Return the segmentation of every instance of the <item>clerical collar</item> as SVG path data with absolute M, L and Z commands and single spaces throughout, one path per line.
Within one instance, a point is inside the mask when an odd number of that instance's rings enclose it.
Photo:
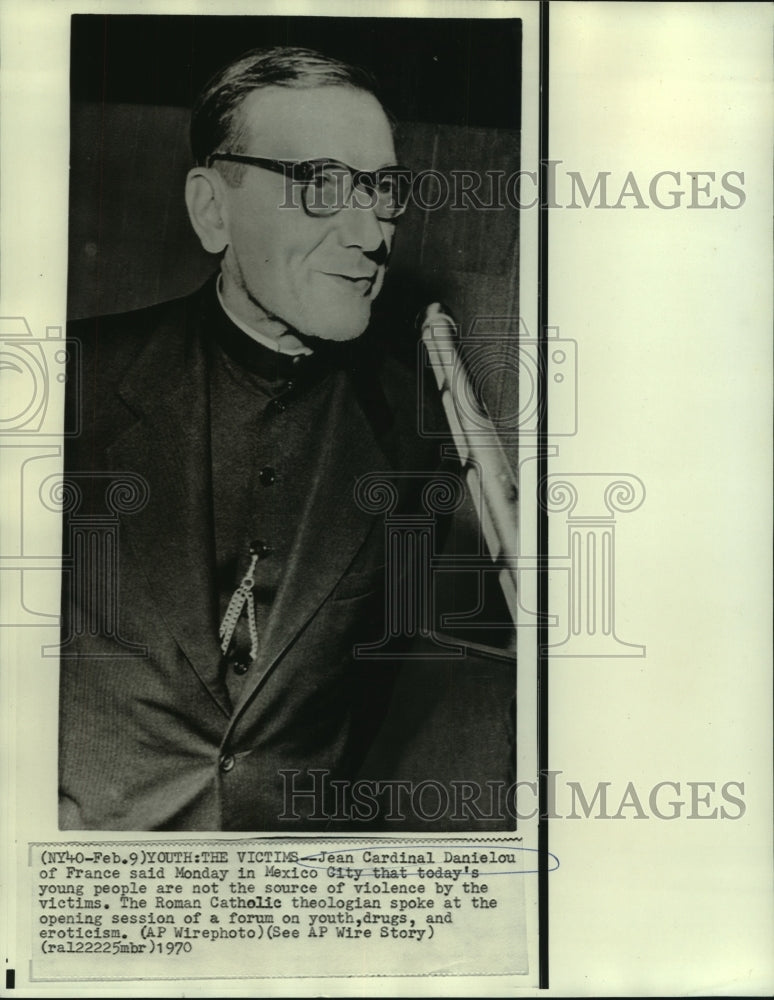
M 226 306 L 222 294 L 222 275 L 219 274 L 216 285 L 217 296 L 221 307 L 231 322 L 253 340 L 267 348 L 281 354 L 293 357 L 313 354 L 312 349 L 303 344 L 289 331 L 283 334 L 278 338 L 271 338 L 247 325 Z

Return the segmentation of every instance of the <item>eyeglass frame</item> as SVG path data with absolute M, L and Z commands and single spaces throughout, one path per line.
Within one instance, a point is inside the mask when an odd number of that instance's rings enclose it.
M 207 156 L 205 166 L 209 169 L 216 160 L 254 166 L 282 174 L 296 183 L 307 185 L 313 181 L 316 173 L 326 167 L 334 167 L 349 175 L 352 182 L 353 190 L 365 186 L 373 197 L 380 175 L 395 175 L 413 182 L 414 174 L 410 169 L 399 165 L 369 171 L 353 168 L 341 161 L 327 158 L 291 161 L 259 157 L 224 151 L 218 151 Z M 330 217 L 336 215 L 345 207 L 345 202 L 331 209 L 324 210 L 308 209 L 306 187 L 302 189 L 302 204 L 305 212 L 311 217 Z M 408 196 L 402 205 L 398 203 L 398 212 L 389 216 L 376 216 L 381 221 L 394 222 L 405 213 L 409 201 Z M 367 207 L 374 210 L 378 207 L 374 204 Z

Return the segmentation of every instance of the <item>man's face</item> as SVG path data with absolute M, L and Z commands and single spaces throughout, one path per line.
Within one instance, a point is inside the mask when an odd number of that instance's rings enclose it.
M 372 208 L 349 203 L 333 216 L 312 218 L 301 206 L 300 193 L 284 175 L 254 166 L 246 166 L 240 187 L 226 187 L 225 220 L 229 242 L 223 260 L 223 294 L 227 306 L 250 325 L 266 328 L 266 313 L 275 320 L 275 334 L 285 327 L 330 340 L 350 340 L 360 335 L 368 325 L 372 302 L 380 292 L 396 225 L 378 220 Z M 342 86 L 327 86 L 311 89 L 271 87 L 255 91 L 246 98 L 241 109 L 246 128 L 240 151 L 247 155 L 284 160 L 335 159 L 361 170 L 372 171 L 396 164 L 391 127 L 378 101 L 369 93 Z

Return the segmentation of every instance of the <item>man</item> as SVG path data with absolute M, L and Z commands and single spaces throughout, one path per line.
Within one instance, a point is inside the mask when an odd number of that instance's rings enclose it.
M 80 504 L 70 523 L 69 571 L 65 573 L 60 709 L 60 827 L 65 828 L 184 830 L 265 830 L 294 828 L 283 798 L 285 775 L 323 769 L 331 780 L 351 780 L 377 730 L 390 693 L 391 668 L 352 657 L 355 643 L 377 639 L 384 630 L 384 522 L 355 501 L 354 488 L 365 474 L 380 470 L 433 471 L 436 451 L 417 436 L 416 390 L 411 373 L 381 353 L 366 331 L 406 201 L 406 172 L 398 168 L 389 120 L 364 73 L 307 49 L 276 49 L 249 53 L 213 78 L 194 108 L 191 133 L 196 166 L 187 174 L 186 201 L 191 222 L 205 250 L 220 255 L 220 272 L 195 295 L 136 312 L 72 325 L 82 350 L 82 432 L 67 448 L 66 473 Z M 106 495 L 120 522 L 115 559 L 104 567 L 88 559 L 83 524 L 98 529 Z M 396 477 L 397 509 L 416 509 L 420 478 Z M 123 477 L 142 497 L 131 510 L 104 486 Z M 325 826 L 331 810 L 321 801 L 310 820 Z

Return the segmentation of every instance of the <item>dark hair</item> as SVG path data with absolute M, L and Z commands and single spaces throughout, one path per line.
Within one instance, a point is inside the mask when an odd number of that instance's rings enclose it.
M 275 47 L 251 50 L 223 68 L 211 78 L 195 102 L 192 112 L 190 135 L 192 151 L 197 165 L 204 165 L 209 155 L 217 150 L 240 151 L 240 144 L 244 137 L 244 123 L 241 119 L 240 111 L 243 100 L 252 92 L 263 87 L 276 86 L 300 89 L 323 86 L 346 86 L 370 93 L 379 100 L 376 83 L 367 71 L 311 49 L 299 47 Z M 229 170 L 230 180 L 236 184 L 243 169 L 237 166 L 235 170 Z

